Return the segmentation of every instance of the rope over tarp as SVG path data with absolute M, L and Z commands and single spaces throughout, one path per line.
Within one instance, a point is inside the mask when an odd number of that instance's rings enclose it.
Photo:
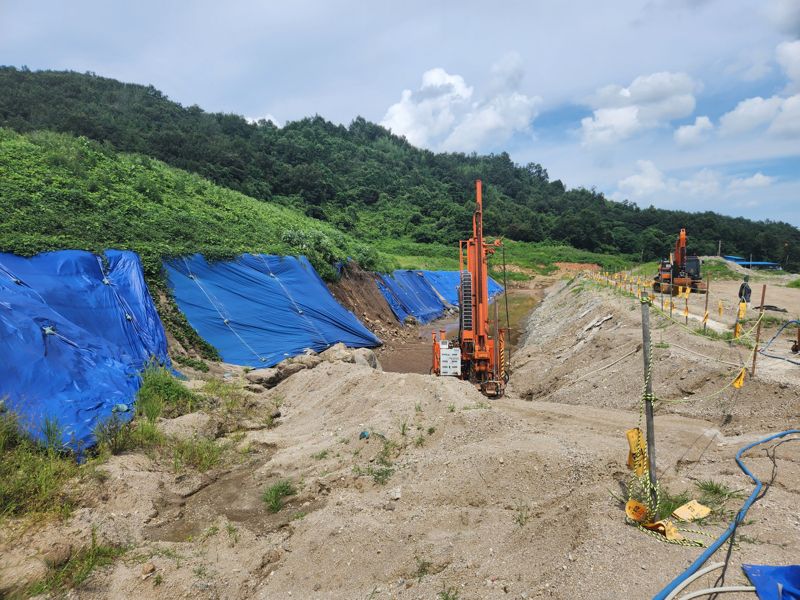
M 245 254 L 232 260 L 209 263 L 202 255 L 197 255 L 168 261 L 164 263 L 177 304 L 200 335 L 217 349 L 225 362 L 252 367 L 272 366 L 289 357 L 298 355 L 309 349 L 319 352 L 339 342 L 351 347 L 373 347 L 382 343 L 353 314 L 338 303 L 305 257 L 285 257 Z

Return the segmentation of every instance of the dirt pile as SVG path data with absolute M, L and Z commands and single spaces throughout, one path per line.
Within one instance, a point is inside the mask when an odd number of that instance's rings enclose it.
M 97 571 L 73 595 L 82 598 L 189 598 L 432 599 L 445 590 L 460 598 L 650 598 L 700 553 L 697 548 L 668 545 L 625 524 L 619 497 L 627 482 L 625 430 L 637 424 L 641 376 L 638 315 L 631 302 L 587 286 L 558 284 L 531 317 L 529 334 L 516 357 L 510 396 L 490 403 L 465 381 L 414 374 L 390 373 L 347 362 L 323 362 L 295 373 L 268 390 L 246 391 L 245 371 L 227 367 L 228 377 L 242 383 L 248 409 L 216 441 L 230 450 L 224 465 L 204 473 L 175 470 L 140 453 L 113 457 L 86 486 L 85 501 L 68 522 L 3 534 L 0 565 L 29 565 L 42 540 L 87 544 L 93 527 L 99 539 L 126 545 L 130 550 L 110 566 Z M 732 489 L 750 491 L 732 458 L 739 447 L 790 422 L 797 413 L 797 385 L 788 373 L 777 371 L 750 383 L 726 402 L 662 404 L 656 420 L 659 474 L 666 490 L 696 492 L 696 483 L 712 479 Z M 741 583 L 739 562 L 783 564 L 800 554 L 800 526 L 796 506 L 800 444 L 786 444 L 779 449 L 778 474 L 766 497 L 752 508 L 734 553 L 728 583 Z M 736 350 L 681 338 L 666 327 L 670 348 L 657 348 L 657 394 L 664 399 L 703 394 L 730 373 L 714 360 L 683 356 L 674 343 L 735 362 Z M 764 452 L 753 452 L 745 460 L 765 481 L 773 465 Z M 709 536 L 717 536 L 728 522 L 721 517 L 702 526 Z M 739 497 L 725 500 L 726 515 L 741 505 Z M 279 406 L 279 424 L 264 419 Z M 630 352 L 610 368 L 598 369 Z M 287 492 L 274 503 L 278 488 Z
M 637 410 L 642 385 L 641 312 L 638 301 L 620 296 L 583 281 L 570 286 L 560 282 L 554 286 L 540 308 L 532 314 L 524 344 L 512 361 L 512 389 L 522 397 L 569 404 Z M 652 311 L 651 316 L 653 351 L 653 384 L 660 412 L 710 419 L 727 433 L 757 428 L 784 429 L 793 424 L 800 411 L 800 369 L 789 363 L 759 357 L 758 376 L 739 390 L 730 385 L 743 365 L 751 366 L 752 349 L 702 337 Z

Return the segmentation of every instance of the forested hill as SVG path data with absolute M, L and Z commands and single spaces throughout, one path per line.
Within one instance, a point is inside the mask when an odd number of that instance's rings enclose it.
M 611 201 L 587 189 L 566 190 L 561 181 L 551 181 L 541 164 L 515 165 L 507 154 L 491 155 L 437 154 L 417 148 L 377 125 L 358 118 L 345 128 L 315 116 L 278 127 L 264 120 L 254 125 L 238 115 L 207 113 L 197 106 L 182 107 L 151 86 L 128 84 L 90 74 L 47 71 L 33 72 L 0 66 L 0 125 L 23 131 L 47 129 L 81 135 L 113 145 L 116 150 L 146 154 L 253 197 L 296 207 L 366 241 L 390 238 L 416 241 L 451 243 L 465 235 L 471 221 L 473 180 L 480 178 L 486 182 L 486 224 L 489 235 L 502 235 L 522 241 L 564 241 L 580 249 L 657 258 L 667 254 L 680 228 L 688 228 L 691 250 L 699 254 L 713 254 L 720 239 L 726 252 L 783 262 L 788 251 L 794 269 L 800 268 L 800 230 L 786 223 L 758 222 L 711 213 L 690 213 L 639 207 L 632 203 Z

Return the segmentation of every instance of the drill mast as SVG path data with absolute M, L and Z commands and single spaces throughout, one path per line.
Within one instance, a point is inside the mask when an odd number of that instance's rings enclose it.
M 440 332 L 438 338 L 433 333 L 433 373 L 438 374 L 452 374 L 473 382 L 488 396 L 502 396 L 507 378 L 505 364 L 505 330 L 500 328 L 496 303 L 491 316 L 488 289 L 488 259 L 502 243 L 499 239 L 490 244 L 483 240 L 482 184 L 479 179 L 476 183 L 476 205 L 473 217 L 473 230 L 471 239 L 459 241 L 459 260 L 460 282 L 459 291 L 460 311 L 459 336 L 457 340 L 444 340 L 444 332 Z M 456 355 L 460 355 L 460 372 L 443 372 L 442 365 L 443 356 L 450 363 L 456 360 Z

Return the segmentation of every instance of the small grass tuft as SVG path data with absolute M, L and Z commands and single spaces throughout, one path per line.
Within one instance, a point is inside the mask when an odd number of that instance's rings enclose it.
M 201 437 L 194 437 L 189 439 L 176 441 L 173 448 L 173 465 L 176 472 L 181 470 L 187 466 L 195 469 L 201 472 L 205 472 L 221 463 L 223 448 L 213 440 Z
M 124 554 L 126 549 L 121 547 L 98 544 L 95 531 L 93 529 L 92 534 L 91 546 L 74 554 L 63 566 L 50 572 L 45 579 L 32 585 L 26 592 L 26 596 L 35 596 L 53 593 L 61 593 L 78 586 L 87 579 L 94 569 L 111 564 L 116 558 Z
M 686 503 L 691 499 L 689 493 L 685 491 L 674 495 L 662 487 L 660 495 L 657 520 L 662 519 L 669 518 L 673 511 Z
M 527 503 L 519 502 L 517 505 L 515 512 L 514 521 L 520 528 L 523 528 L 531 518 L 530 509 Z
M 205 361 L 181 354 L 177 354 L 172 357 L 174 361 L 183 366 L 189 367 L 201 372 L 206 373 L 209 371 L 209 366 Z
M 416 565 L 416 569 L 414 575 L 417 579 L 420 583 L 424 577 L 429 574 L 432 566 L 432 562 L 428 560 L 419 557 L 415 557 Z
M 235 383 L 230 383 L 217 379 L 210 379 L 204 385 L 202 391 L 204 395 L 217 399 L 221 402 L 222 406 L 226 412 L 231 412 L 244 402 L 246 395 L 241 386 Z
M 735 498 L 743 498 L 741 490 L 733 490 L 724 484 L 713 480 L 699 480 L 695 485 L 701 493 L 700 502 L 708 506 L 714 511 L 719 511 L 728 499 Z
M 140 403 L 144 407 L 152 407 L 148 409 L 153 414 L 158 406 L 162 406 L 158 416 L 162 413 L 169 418 L 192 412 L 202 404 L 202 398 L 187 388 L 171 375 L 167 369 L 157 366 L 150 366 L 142 372 L 142 383 L 137 396 L 137 413 L 143 414 L 138 407 Z
M 460 600 L 460 593 L 456 588 L 448 587 L 443 584 L 442 590 L 437 593 L 437 600 Z
M 132 444 L 131 435 L 131 430 L 126 422 L 122 419 L 118 413 L 112 413 L 109 417 L 98 422 L 94 429 L 94 435 L 98 445 L 98 448 L 101 452 L 106 451 L 113 455 L 119 454 L 130 448 Z
M 279 512 L 283 507 L 283 499 L 296 494 L 296 490 L 290 480 L 282 480 L 266 489 L 262 497 L 263 500 L 267 505 L 268 510 L 273 513 Z

